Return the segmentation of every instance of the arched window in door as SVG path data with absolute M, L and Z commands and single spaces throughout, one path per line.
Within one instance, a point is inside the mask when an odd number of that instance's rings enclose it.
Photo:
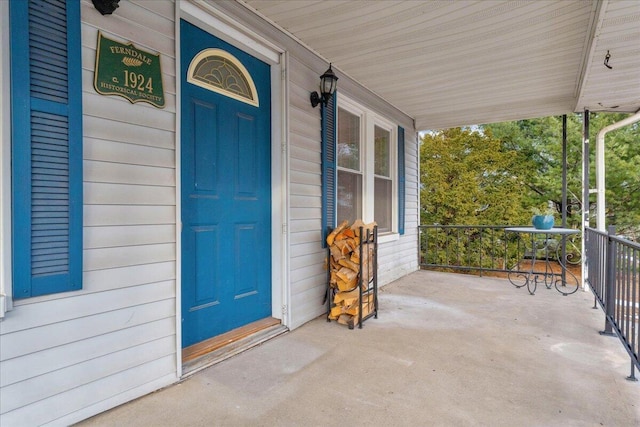
M 194 57 L 189 66 L 187 78 L 188 82 L 248 104 L 258 107 L 259 103 L 258 94 L 254 83 L 248 71 L 239 60 L 229 53 L 223 50 L 211 48 L 203 50 Z

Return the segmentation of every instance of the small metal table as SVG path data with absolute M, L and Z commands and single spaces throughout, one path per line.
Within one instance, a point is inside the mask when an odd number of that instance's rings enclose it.
M 535 293 L 538 283 L 544 283 L 549 290 L 553 284 L 557 291 L 561 293 L 565 296 L 576 292 L 579 287 L 579 281 L 575 275 L 567 269 L 565 263 L 559 257 L 557 261 L 561 268 L 561 273 L 554 273 L 549 260 L 548 241 L 550 237 L 561 236 L 565 236 L 579 233 L 581 230 L 565 228 L 537 229 L 533 227 L 509 227 L 504 230 L 510 232 L 531 235 L 532 256 L 529 272 L 523 273 L 519 270 L 508 274 L 509 281 L 515 286 L 519 288 L 526 285 L 531 295 Z M 545 251 L 544 260 L 545 271 L 535 271 L 535 267 L 538 249 L 538 242 L 535 235 L 544 235 L 544 247 Z M 575 288 L 568 289 L 567 275 L 571 276 L 575 284 Z

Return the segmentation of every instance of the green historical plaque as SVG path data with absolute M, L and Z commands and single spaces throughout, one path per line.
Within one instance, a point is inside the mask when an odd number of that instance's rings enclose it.
M 97 92 L 103 95 L 118 95 L 128 99 L 131 103 L 142 102 L 147 102 L 159 108 L 164 108 L 165 104 L 159 54 L 153 54 L 134 47 L 132 43 L 124 44 L 105 37 L 99 31 L 98 35 L 94 82 L 94 86 Z

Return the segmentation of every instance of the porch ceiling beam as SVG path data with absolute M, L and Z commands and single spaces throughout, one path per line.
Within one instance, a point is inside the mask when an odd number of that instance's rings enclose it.
M 586 81 L 589 77 L 590 65 L 594 58 L 596 47 L 596 39 L 599 34 L 603 24 L 607 4 L 609 0 L 600 0 L 595 3 L 595 7 L 592 13 L 592 17 L 590 27 L 591 27 L 588 33 L 588 40 L 585 44 L 585 51 L 582 59 L 580 75 L 576 93 L 576 104 L 574 107 L 574 112 L 582 112 L 583 106 L 578 105 L 582 98 L 583 92 L 586 86 Z

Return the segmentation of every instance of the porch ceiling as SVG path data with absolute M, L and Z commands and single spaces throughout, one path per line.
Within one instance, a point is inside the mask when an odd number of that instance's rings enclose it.
M 288 32 L 334 65 L 336 71 L 350 76 L 414 118 L 418 129 L 432 129 L 545 116 L 590 110 L 634 112 L 640 109 L 640 0 L 479 1 L 263 0 L 238 0 Z M 606 52 L 610 52 L 609 69 L 604 64 Z

